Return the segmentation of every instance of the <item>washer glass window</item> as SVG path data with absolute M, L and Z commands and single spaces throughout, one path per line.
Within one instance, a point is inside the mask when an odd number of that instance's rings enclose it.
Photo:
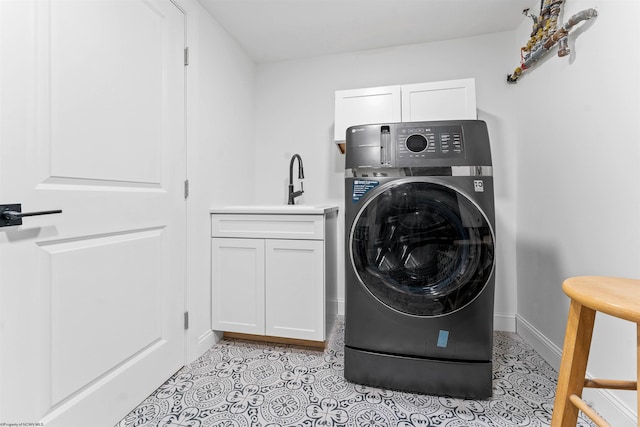
M 351 234 L 350 249 L 355 269 L 362 283 L 376 298 L 389 307 L 407 314 L 422 316 L 438 316 L 458 310 L 472 302 L 484 289 L 492 272 L 494 261 L 494 243 L 492 229 L 479 208 L 464 195 L 446 186 L 428 182 L 406 182 L 389 187 L 370 200 L 356 218 Z

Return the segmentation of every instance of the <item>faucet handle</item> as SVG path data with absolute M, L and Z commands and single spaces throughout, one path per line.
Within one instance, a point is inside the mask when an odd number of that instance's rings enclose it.
M 304 192 L 303 183 L 301 180 L 300 185 L 301 192 Z

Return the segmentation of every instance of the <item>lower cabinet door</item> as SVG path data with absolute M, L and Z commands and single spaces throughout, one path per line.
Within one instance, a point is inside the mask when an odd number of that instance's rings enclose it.
M 265 240 L 259 239 L 212 238 L 212 329 L 222 331 L 261 335 L 265 335 Z
M 266 310 L 266 335 L 308 340 L 325 341 L 324 280 L 324 241 L 302 240 L 266 240 L 266 288 L 265 292 Z

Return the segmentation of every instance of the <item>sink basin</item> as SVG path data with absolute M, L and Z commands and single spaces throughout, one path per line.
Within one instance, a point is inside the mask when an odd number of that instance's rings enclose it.
M 229 206 L 211 209 L 210 213 L 243 214 L 294 214 L 298 215 L 303 214 L 324 214 L 338 209 L 338 206 L 332 205 L 286 205 L 256 205 L 234 206 Z

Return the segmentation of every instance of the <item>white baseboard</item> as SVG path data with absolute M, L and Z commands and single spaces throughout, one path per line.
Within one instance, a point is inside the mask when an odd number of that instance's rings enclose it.
M 211 330 L 207 330 L 197 338 L 197 347 L 194 359 L 187 361 L 190 363 L 202 355 L 207 351 L 221 339 L 217 337 L 217 332 Z
M 224 335 L 224 332 L 222 331 L 212 331 L 213 333 L 214 339 L 214 343 L 216 344 L 223 339 Z
M 516 332 L 516 318 L 515 314 L 499 313 L 494 313 L 494 324 L 493 329 L 497 331 Z
M 215 331 L 211 330 L 207 330 L 202 334 L 198 337 L 198 344 L 199 346 L 213 343 L 214 344 L 218 342 L 215 338 Z
M 591 406 L 611 424 L 617 427 L 637 427 L 637 414 L 609 390 L 599 389 L 585 389 L 583 397 Z M 530 323 L 520 316 L 516 314 L 516 332 L 524 339 L 557 371 L 560 365 L 562 350 L 552 342 Z M 587 377 L 592 378 L 592 377 L 587 371 Z
M 562 350 L 558 347 L 531 324 L 519 315 L 516 315 L 516 333 L 526 340 L 534 349 L 537 352 L 557 371 L 560 365 Z

